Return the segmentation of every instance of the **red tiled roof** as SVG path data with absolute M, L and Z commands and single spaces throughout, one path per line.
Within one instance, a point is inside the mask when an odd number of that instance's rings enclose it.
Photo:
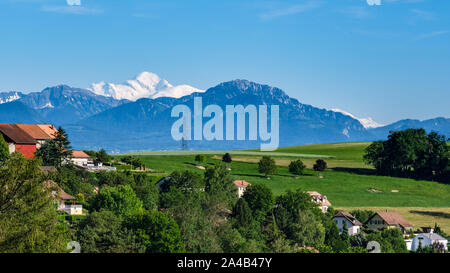
M 378 212 L 374 215 L 378 215 L 389 225 L 398 225 L 404 227 L 412 227 L 410 228 L 414 227 L 408 222 L 399 214 L 395 212 Z
M 73 151 L 72 153 L 72 157 L 75 158 L 89 158 L 91 157 L 84 152 L 82 151 Z
M 14 124 L 0 124 L 0 132 L 7 136 L 10 139 L 15 143 L 18 144 L 36 144 L 36 140 L 31 136 L 28 134 L 23 130 L 16 125 Z
M 49 139 L 53 138 L 49 135 L 38 126 L 39 125 L 33 124 L 17 124 L 18 127 L 24 131 L 29 135 L 35 139 L 38 140 L 43 140 Z
M 232 182 L 238 187 L 245 187 L 245 188 L 249 186 L 250 186 L 252 185 L 244 180 L 236 180 Z
M 57 130 L 53 125 L 47 124 L 38 124 L 38 127 L 46 133 L 52 139 L 54 139 L 57 132 Z

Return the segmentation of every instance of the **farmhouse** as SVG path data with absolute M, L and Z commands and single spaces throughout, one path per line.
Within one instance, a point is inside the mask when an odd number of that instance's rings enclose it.
M 245 192 L 248 186 L 250 186 L 252 185 L 244 180 L 236 180 L 232 182 L 234 183 L 234 184 L 237 188 L 238 193 L 238 197 L 241 198 Z
M 9 147 L 9 153 L 19 152 L 23 154 L 27 158 L 33 158 L 37 148 L 37 141 L 31 136 L 24 131 L 15 124 L 0 124 L 0 132 L 3 136 Z
M 93 164 L 93 160 L 92 159 L 89 155 L 82 151 L 73 151 L 72 154 L 71 160 L 73 164 L 79 166 L 83 167 L 87 167 L 89 163 L 90 164 Z
M 439 244 L 443 245 L 443 249 L 447 250 L 448 240 L 441 236 L 441 235 L 431 232 L 432 233 L 423 233 L 418 235 L 412 239 L 411 248 L 410 250 L 416 251 L 419 247 L 419 245 L 422 247 L 433 246 L 433 244 Z
M 55 137 L 52 135 L 47 134 L 39 125 L 33 124 L 17 124 L 18 129 L 19 128 L 30 136 L 35 139 L 36 143 L 36 148 L 40 150 L 41 145 L 46 141 Z
M 413 227 L 410 223 L 405 220 L 402 216 L 395 212 L 391 212 L 385 211 L 387 212 L 378 212 L 373 215 L 366 223 L 367 227 L 373 229 L 399 228 L 405 233 L 407 231 L 412 229 Z
M 76 205 L 75 202 L 76 198 L 68 194 L 54 182 L 52 181 L 48 181 L 43 183 L 46 187 L 50 187 L 53 189 L 52 192 L 52 196 L 56 198 L 58 202 L 58 205 L 57 210 L 63 211 L 69 214 L 70 215 L 82 215 L 83 213 L 82 209 L 83 209 L 82 205 Z
M 344 227 L 346 227 L 349 235 L 352 236 L 360 233 L 362 224 L 352 215 L 350 213 L 342 211 L 343 212 L 340 212 L 336 213 L 332 219 L 337 225 L 341 234 L 344 230 Z
M 326 196 L 314 191 L 308 191 L 307 193 L 312 197 L 312 201 L 318 204 L 323 213 L 326 213 L 331 204 L 328 200 Z

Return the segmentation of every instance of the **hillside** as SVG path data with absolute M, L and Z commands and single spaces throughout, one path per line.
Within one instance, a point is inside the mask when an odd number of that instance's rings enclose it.
M 258 172 L 257 163 L 263 153 L 256 155 L 254 151 L 239 151 L 232 154 L 233 162 L 229 165 L 233 179 L 243 179 L 253 184 L 264 184 L 271 188 L 275 195 L 279 195 L 289 190 L 317 191 L 327 196 L 333 206 L 341 208 L 361 208 L 386 207 L 395 212 L 397 207 L 410 221 L 418 220 L 417 225 L 428 221 L 431 226 L 435 221 L 450 231 L 450 219 L 448 209 L 450 205 L 450 185 L 441 184 L 436 182 L 392 177 L 377 176 L 372 168 L 362 163 L 362 156 L 369 143 L 334 143 L 330 144 L 308 145 L 282 148 L 276 151 L 277 155 L 270 153 L 278 166 L 278 173 L 267 179 Z M 189 151 L 176 153 L 171 152 L 145 153 L 136 153 L 152 171 L 151 176 L 161 177 L 167 175 L 176 170 L 188 170 L 200 173 L 205 172 L 195 167 L 199 164 L 194 161 L 195 154 L 202 154 L 202 152 Z M 289 161 L 299 158 L 309 167 L 305 175 L 297 177 L 288 172 Z M 329 166 L 328 170 L 318 173 L 311 169 L 315 159 L 310 156 L 329 155 L 335 157 L 325 159 Z M 221 162 L 222 152 L 207 152 L 207 161 L 201 165 L 206 166 Z

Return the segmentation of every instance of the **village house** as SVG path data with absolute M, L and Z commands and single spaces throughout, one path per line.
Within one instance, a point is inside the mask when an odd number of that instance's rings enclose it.
M 402 217 L 402 216 L 395 212 L 391 212 L 385 211 L 387 212 L 379 212 L 375 213 L 372 217 L 370 217 L 366 223 L 367 228 L 382 230 L 381 229 L 395 228 L 399 228 L 401 229 L 403 233 L 405 233 L 413 228 L 413 226 Z
M 433 246 L 433 244 L 441 244 L 445 250 L 446 251 L 448 251 L 448 240 L 440 235 L 433 232 L 429 232 L 431 233 L 423 233 L 419 234 L 413 238 L 411 244 L 410 248 L 407 249 L 410 250 L 415 251 L 420 247 L 418 246 L 424 247 Z
M 35 139 L 36 143 L 36 149 L 40 149 L 41 145 L 45 143 L 46 141 L 50 139 L 54 139 L 54 133 L 56 132 L 56 128 L 52 132 L 49 128 L 49 134 L 45 132 L 42 128 L 47 128 L 45 127 L 49 125 L 44 125 L 40 126 L 35 124 L 17 124 L 17 127 L 24 131 L 26 133 L 30 136 Z
M 250 186 L 252 185 L 244 180 L 236 180 L 232 182 L 234 183 L 234 184 L 237 188 L 238 193 L 238 197 L 241 198 L 244 194 L 248 186 Z
M 344 227 L 346 227 L 349 235 L 351 236 L 359 234 L 361 230 L 362 225 L 354 216 L 347 212 L 341 211 L 343 212 L 340 212 L 336 213 L 332 219 L 337 225 L 341 234 L 344 230 Z
M 57 210 L 66 212 L 67 214 L 72 215 L 83 215 L 83 206 L 75 202 L 76 198 L 68 194 L 60 187 L 55 182 L 51 181 L 48 181 L 44 183 L 46 187 L 51 187 L 52 189 L 52 196 L 56 199 L 58 203 Z
M 88 167 L 88 165 L 89 165 L 93 166 L 93 162 L 94 163 L 92 159 L 89 155 L 82 151 L 73 151 L 72 153 L 71 162 L 75 165 L 82 167 Z
M 35 153 L 37 149 L 37 141 L 31 136 L 21 129 L 15 124 L 0 124 L 0 132 L 5 140 L 9 147 L 9 153 L 19 152 L 23 154 L 27 158 L 33 158 Z
M 326 196 L 314 191 L 308 191 L 307 193 L 312 197 L 312 201 L 319 205 L 319 208 L 323 211 L 321 212 L 325 213 L 327 212 L 329 207 L 331 207 L 331 203 L 328 200 Z

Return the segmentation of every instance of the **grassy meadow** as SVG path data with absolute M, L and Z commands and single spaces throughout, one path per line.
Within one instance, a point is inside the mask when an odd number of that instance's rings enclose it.
M 231 169 L 230 173 L 234 179 L 243 179 L 253 184 L 264 184 L 271 188 L 275 195 L 279 195 L 289 190 L 317 191 L 326 195 L 334 207 L 349 210 L 357 208 L 362 209 L 382 210 L 387 209 L 399 212 L 416 227 L 438 223 L 448 232 L 450 232 L 450 185 L 429 181 L 422 181 L 411 179 L 377 176 L 372 168 L 362 161 L 364 150 L 370 143 L 335 143 L 281 148 L 274 152 L 242 151 L 231 152 L 234 161 L 228 165 Z M 202 151 L 195 152 L 190 151 L 186 152 L 155 152 L 134 154 L 142 159 L 146 166 L 152 170 L 148 175 L 162 177 L 176 170 L 188 170 L 200 173 L 205 172 L 198 165 L 206 166 L 218 163 L 225 152 L 210 151 L 206 152 Z M 278 173 L 267 178 L 259 173 L 257 164 L 263 155 L 269 155 L 274 158 L 278 167 Z M 301 159 L 307 167 L 305 175 L 299 176 L 292 175 L 288 170 L 288 166 L 291 160 Z M 311 170 L 316 158 L 323 158 L 328 164 L 329 169 L 321 173 Z M 200 164 L 194 160 L 195 154 L 206 154 L 207 160 Z

